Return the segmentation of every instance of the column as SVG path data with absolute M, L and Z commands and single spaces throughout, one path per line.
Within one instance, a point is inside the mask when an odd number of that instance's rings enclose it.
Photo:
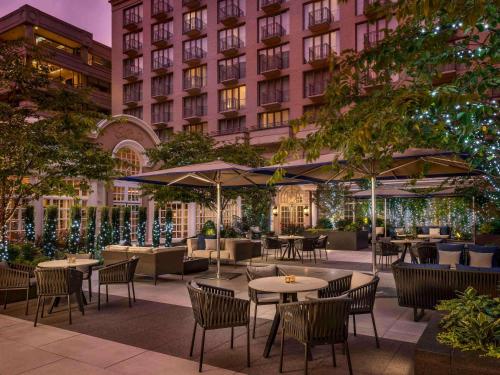
M 192 203 L 188 203 L 188 237 L 196 236 L 197 235 L 196 226 L 196 203 L 190 202 Z

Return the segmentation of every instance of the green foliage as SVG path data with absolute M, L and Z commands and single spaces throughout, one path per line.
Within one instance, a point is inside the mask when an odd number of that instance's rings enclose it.
M 221 237 L 224 238 L 239 238 L 240 236 L 240 235 L 236 230 L 235 228 L 231 227 L 227 227 L 222 230 L 221 231 Z
M 494 234 L 499 235 L 500 233 L 500 219 L 496 218 L 489 221 L 485 222 L 480 226 L 479 231 L 482 234 Z
M 81 229 L 81 223 L 82 217 L 81 206 L 77 205 L 73 205 L 70 210 L 70 232 L 68 238 L 67 245 L 69 253 L 75 253 L 79 251 L 81 239 L 80 235 Z
M 155 207 L 154 211 L 154 215 L 152 233 L 152 241 L 153 247 L 158 247 L 160 246 L 161 236 L 161 229 L 160 224 L 159 211 L 158 207 Z
M 48 257 L 54 257 L 57 246 L 57 230 L 58 210 L 58 206 L 47 206 L 45 209 L 45 218 L 43 234 L 43 245 L 44 255 Z
M 441 323 L 442 330 L 437 336 L 437 340 L 442 343 L 457 349 L 464 351 L 478 351 L 483 355 L 500 359 L 500 298 L 493 298 L 478 294 L 474 288 L 470 287 L 463 293 L 460 293 L 458 298 L 450 300 L 441 301 L 436 307 L 437 310 L 446 311 L 447 315 L 442 318 Z
M 172 245 L 173 231 L 173 213 L 172 211 L 169 207 L 166 212 L 165 225 L 165 246 L 167 247 L 171 247 Z
M 304 233 L 305 229 L 303 225 L 287 225 L 283 227 L 281 231 L 283 235 L 301 235 Z
M 138 214 L 137 235 L 137 241 L 139 246 L 144 246 L 146 242 L 146 237 L 147 215 L 147 209 L 148 208 L 140 206 L 138 210 Z
M 36 265 L 40 262 L 50 260 L 51 258 L 44 256 L 41 248 L 37 247 L 32 243 L 20 243 L 16 244 L 9 244 L 9 256 L 8 260 L 15 263 L 21 264 Z
M 125 206 L 123 212 L 123 231 L 122 236 L 124 245 L 129 246 L 131 245 L 131 217 L 132 213 L 131 208 L 130 206 Z
M 319 229 L 333 229 L 333 225 L 330 219 L 325 217 L 320 217 L 317 221 L 316 228 Z
M 358 222 L 350 222 L 344 227 L 343 231 L 354 232 L 359 231 L 362 229 L 362 225 Z
M 201 231 L 203 235 L 210 238 L 211 237 L 215 237 L 216 235 L 216 227 L 215 223 L 211 220 L 209 220 L 204 223 L 204 224 Z
M 35 237 L 35 225 L 34 210 L 34 206 L 30 205 L 28 205 L 25 210 L 23 227 L 24 227 L 25 236 L 25 240 L 28 242 L 34 243 L 36 238 Z
M 322 217 L 327 218 L 333 221 L 340 220 L 343 216 L 344 212 L 343 212 L 346 196 L 348 189 L 346 185 L 335 182 L 330 182 L 332 183 L 318 184 L 313 194 L 313 201 L 318 208 L 318 214 Z
M 88 207 L 87 208 L 87 217 L 86 240 L 86 244 L 87 252 L 95 253 L 95 247 L 96 225 L 96 217 L 97 211 L 96 207 L 92 206 Z
M 106 246 L 110 245 L 113 241 L 112 228 L 110 220 L 110 207 L 101 207 L 100 221 L 100 229 L 98 238 L 96 246 L 96 250 L 95 255 L 96 259 L 100 259 L 102 255 L 102 252 Z
M 119 207 L 113 207 L 111 213 L 112 236 L 112 244 L 116 244 L 120 243 L 120 224 L 121 208 Z

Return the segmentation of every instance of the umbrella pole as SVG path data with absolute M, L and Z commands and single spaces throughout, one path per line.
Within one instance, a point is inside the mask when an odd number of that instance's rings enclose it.
M 216 235 L 217 239 L 216 243 L 217 259 L 217 271 L 216 278 L 219 279 L 221 278 L 220 267 L 220 237 L 221 215 L 221 185 L 218 181 L 216 187 L 217 191 L 217 195 L 216 212 L 217 215 L 216 220 Z
M 373 175 L 371 178 L 371 187 L 372 215 L 372 223 L 371 227 L 372 231 L 371 241 L 372 249 L 372 271 L 374 275 L 377 274 L 376 253 L 376 196 L 375 191 L 376 179 Z
M 387 198 L 384 198 L 384 237 L 387 237 Z

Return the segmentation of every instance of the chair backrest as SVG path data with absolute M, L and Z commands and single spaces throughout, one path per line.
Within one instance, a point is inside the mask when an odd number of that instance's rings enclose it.
M 320 235 L 317 240 L 315 246 L 319 249 L 326 249 L 328 240 L 328 236 L 326 235 Z
M 128 263 L 127 270 L 127 277 L 128 281 L 132 281 L 134 277 L 136 271 L 137 265 L 139 261 L 139 257 L 138 257 L 134 255 L 131 259 L 126 262 Z
M 352 301 L 350 307 L 350 313 L 367 313 L 372 311 L 376 297 L 376 293 L 379 281 L 380 280 L 378 276 L 374 276 L 371 281 L 365 284 L 349 290 L 347 294 Z
M 204 325 L 204 309 L 206 296 L 206 292 L 202 288 L 192 281 L 187 282 L 187 287 L 191 302 L 194 318 L 196 322 L 202 326 Z
M 298 241 L 299 248 L 303 251 L 314 251 L 316 248 L 317 237 L 312 237 L 310 238 L 306 237 Z
M 399 247 L 394 243 L 385 241 L 381 241 L 379 242 L 382 255 L 397 255 L 399 252 Z
M 281 242 L 278 238 L 270 237 L 266 237 L 264 241 L 264 245 L 266 249 L 280 249 L 281 247 Z
M 420 264 L 436 264 L 438 261 L 438 254 L 436 244 L 430 243 L 419 243 L 417 246 L 417 252 Z
M 246 272 L 247 280 L 248 282 L 255 279 L 266 277 L 278 276 L 280 274 L 280 270 L 278 266 L 274 265 L 269 265 L 265 266 L 247 266 Z
M 91 259 L 92 257 L 92 253 L 75 253 L 70 255 L 74 257 L 77 259 Z
M 37 288 L 37 292 L 38 296 L 49 295 L 64 295 L 69 293 L 70 289 L 70 275 L 71 269 L 67 268 L 40 268 L 35 270 L 35 275 Z

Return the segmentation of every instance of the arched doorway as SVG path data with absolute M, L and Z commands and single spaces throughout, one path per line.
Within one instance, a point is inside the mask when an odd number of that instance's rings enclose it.
M 281 233 L 285 232 L 292 227 L 306 227 L 310 225 L 309 217 L 310 205 L 310 193 L 296 186 L 289 186 L 280 190 L 278 197 L 278 216 L 279 230 Z

